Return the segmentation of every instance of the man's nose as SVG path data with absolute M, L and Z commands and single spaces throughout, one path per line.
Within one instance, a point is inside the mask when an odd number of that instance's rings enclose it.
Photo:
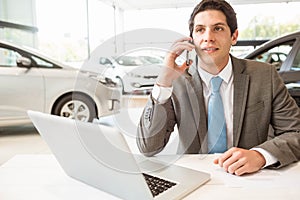
M 214 35 L 213 31 L 212 31 L 209 29 L 207 29 L 204 34 L 204 40 L 205 42 L 209 42 L 214 41 Z

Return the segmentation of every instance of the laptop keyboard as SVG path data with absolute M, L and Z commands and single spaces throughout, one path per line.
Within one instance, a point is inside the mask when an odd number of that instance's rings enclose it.
M 154 197 L 163 192 L 176 185 L 176 183 L 159 178 L 148 174 L 143 173 L 143 175 L 153 196 Z

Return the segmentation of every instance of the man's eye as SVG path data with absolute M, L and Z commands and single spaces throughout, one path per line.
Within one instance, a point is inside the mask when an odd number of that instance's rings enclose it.
M 225 30 L 221 27 L 215 27 L 215 31 L 220 31 Z
M 203 28 L 200 28 L 196 29 L 196 32 L 204 32 L 204 29 Z

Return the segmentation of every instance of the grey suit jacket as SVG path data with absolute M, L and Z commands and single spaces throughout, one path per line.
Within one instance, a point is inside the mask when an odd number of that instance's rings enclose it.
M 233 146 L 248 149 L 255 147 L 262 148 L 266 150 L 278 159 L 280 163 L 275 167 L 281 167 L 287 165 L 300 159 L 300 110 L 289 94 L 282 80 L 273 66 L 255 61 L 245 60 L 232 57 L 233 71 L 234 75 L 233 130 Z M 202 88 L 202 82 L 197 70 L 195 67 L 190 67 L 181 77 L 174 81 L 173 86 L 173 92 L 171 97 L 165 104 L 157 104 L 150 96 L 145 108 L 138 127 L 137 136 L 137 143 L 140 151 L 147 156 L 152 156 L 162 151 L 168 142 L 175 125 L 177 124 L 180 141 L 178 149 L 178 153 L 207 153 L 207 117 Z M 273 135 L 268 131 L 271 126 L 274 130 Z

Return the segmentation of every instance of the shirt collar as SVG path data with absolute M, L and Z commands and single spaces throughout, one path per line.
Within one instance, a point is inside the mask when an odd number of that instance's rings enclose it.
M 201 78 L 207 87 L 208 86 L 209 86 L 210 81 L 212 77 L 218 76 L 223 79 L 223 81 L 227 83 L 228 84 L 232 75 L 232 65 L 231 58 L 229 55 L 229 59 L 227 64 L 224 68 L 219 74 L 215 75 L 213 75 L 209 73 L 203 69 L 199 66 L 198 69 L 198 73 L 199 73 Z

